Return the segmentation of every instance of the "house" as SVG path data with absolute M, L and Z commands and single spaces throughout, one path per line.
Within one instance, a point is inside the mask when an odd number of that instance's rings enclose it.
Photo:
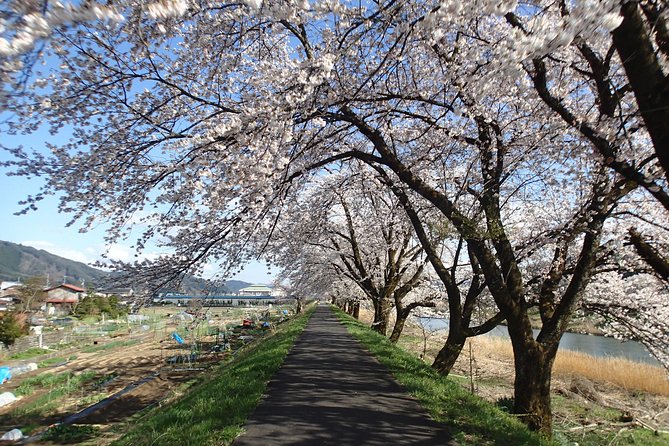
M 158 305 L 171 304 L 179 306 L 189 306 L 191 302 L 197 301 L 206 307 L 233 306 L 251 306 L 266 305 L 275 303 L 275 298 L 268 294 L 260 295 L 248 295 L 244 296 L 237 294 L 205 296 L 189 295 L 174 293 L 163 293 L 153 299 L 153 303 Z
M 86 291 L 82 288 L 74 285 L 62 283 L 61 285 L 45 290 L 46 296 L 46 306 L 47 314 L 69 314 L 80 301 L 83 297 Z
M 96 294 L 105 297 L 109 297 L 116 296 L 122 299 L 126 299 L 134 296 L 134 290 L 131 288 L 110 288 L 112 289 L 107 289 L 96 291 Z
M 241 296 L 271 296 L 272 289 L 264 285 L 251 285 L 251 286 L 240 289 L 238 294 Z
M 19 288 L 21 287 L 21 283 L 17 282 L 0 282 L 0 311 L 8 311 L 13 309 L 15 305 L 20 301 L 19 296 Z

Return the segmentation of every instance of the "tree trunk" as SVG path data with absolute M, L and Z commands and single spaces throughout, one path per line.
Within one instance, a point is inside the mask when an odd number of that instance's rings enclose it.
M 359 319 L 360 311 L 360 302 L 358 301 L 357 300 L 354 304 L 352 316 L 356 319 Z
M 654 147 L 659 162 L 665 172 L 665 177 L 669 179 L 669 129 L 667 125 L 669 118 L 669 89 L 656 54 L 651 36 L 647 32 L 643 17 L 637 2 L 627 2 L 622 6 L 621 11 L 623 18 L 621 25 L 612 32 L 613 42 L 621 59 L 631 87 L 633 91 L 641 114 Z
M 458 358 L 464 346 L 467 337 L 461 331 L 456 329 L 451 325 L 449 328 L 449 333 L 446 342 L 437 355 L 432 365 L 440 374 L 447 376 Z
M 380 298 L 373 301 L 375 313 L 374 318 L 372 325 L 372 329 L 377 332 L 385 336 L 387 332 L 389 314 L 388 307 L 388 299 L 384 298 Z
M 397 343 L 403 330 L 406 321 L 411 311 L 402 310 L 398 310 L 397 313 L 395 323 L 389 340 L 393 343 Z
M 550 394 L 552 367 L 558 347 L 547 349 L 541 344 L 531 339 L 523 342 L 513 342 L 514 346 L 515 377 L 514 388 L 514 411 L 531 430 L 537 431 L 550 438 L 552 434 L 551 394 Z
M 300 314 L 302 311 L 302 303 L 301 299 L 296 299 L 296 314 Z

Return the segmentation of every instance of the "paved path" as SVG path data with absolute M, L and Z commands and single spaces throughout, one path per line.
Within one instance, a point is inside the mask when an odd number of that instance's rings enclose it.
M 338 320 L 330 308 L 324 305 L 319 305 L 304 331 L 299 338 L 280 369 L 269 384 L 267 393 L 244 427 L 248 430 L 234 442 L 234 446 L 297 445 L 447 445 L 451 440 L 447 430 L 430 419 L 426 413 L 391 376 L 388 371 L 363 349 Z

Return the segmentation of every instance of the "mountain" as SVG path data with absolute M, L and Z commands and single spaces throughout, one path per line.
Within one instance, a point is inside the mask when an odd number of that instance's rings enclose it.
M 218 282 L 212 282 L 193 276 L 186 276 L 183 280 L 178 290 L 179 292 L 183 292 L 189 294 L 213 294 L 236 293 L 241 289 L 252 285 L 251 283 L 235 280 L 229 280 L 222 283 Z
M 0 280 L 15 281 L 35 277 L 49 277 L 52 284 L 63 281 L 78 285 L 84 282 L 88 284 L 95 284 L 101 281 L 108 273 L 79 262 L 60 257 L 43 250 L 39 250 L 31 247 L 4 241 L 0 241 Z
M 227 280 L 229 281 L 224 282 L 224 288 L 226 292 L 232 293 L 236 293 L 241 289 L 252 285 L 252 284 L 244 281 L 234 280 Z
M 31 247 L 0 240 L 0 281 L 13 281 L 22 280 L 32 277 L 49 277 L 52 284 L 64 281 L 79 286 L 82 282 L 86 284 L 102 286 L 109 273 L 89 266 L 83 263 L 71 260 Z M 252 285 L 245 281 L 231 280 L 224 282 L 222 286 L 217 284 L 213 285 L 204 279 L 189 276 L 184 279 L 180 290 L 187 293 L 200 293 L 206 291 L 214 293 L 236 292 L 240 289 Z

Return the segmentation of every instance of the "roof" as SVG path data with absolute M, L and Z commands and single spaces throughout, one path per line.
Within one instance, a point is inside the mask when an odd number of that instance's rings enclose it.
M 80 292 L 82 293 L 86 291 L 86 290 L 80 287 L 74 286 L 76 285 L 67 284 L 63 283 L 63 284 L 50 288 L 45 291 L 51 291 L 59 288 L 63 288 L 76 292 Z
M 274 299 L 274 297 L 268 294 L 262 295 L 251 295 L 247 296 L 241 295 L 225 295 L 203 296 L 199 296 L 185 295 L 179 294 L 181 295 L 170 295 L 162 296 L 158 298 L 154 299 L 155 301 L 164 300 L 176 300 L 199 299 L 204 301 L 211 300 L 242 300 L 265 299 Z
M 10 288 L 22 286 L 20 282 L 12 282 L 4 281 L 0 283 L 0 288 L 1 290 L 5 290 Z
M 109 288 L 111 289 L 106 289 L 98 290 L 98 293 L 107 294 L 129 294 L 133 293 L 133 289 L 131 288 Z
M 241 289 L 238 291 L 243 292 L 267 292 L 267 293 L 271 292 L 271 288 L 264 285 L 259 285 L 255 284 L 257 285 L 252 285 Z
M 65 298 L 60 299 L 62 298 L 47 299 L 46 302 L 49 303 L 77 303 L 80 301 L 75 297 L 67 297 Z

